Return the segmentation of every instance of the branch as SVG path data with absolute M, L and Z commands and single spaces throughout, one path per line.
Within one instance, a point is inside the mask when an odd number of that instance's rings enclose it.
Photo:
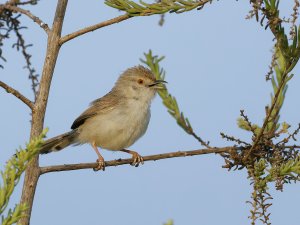
M 128 19 L 132 17 L 127 14 L 125 14 L 120 16 L 119 16 L 109 20 L 93 25 L 79 30 L 70 34 L 66 35 L 60 39 L 60 45 L 61 45 L 68 41 L 84 34 L 90 32 L 94 31 L 103 27 L 111 25 Z
M 23 14 L 27 16 L 40 26 L 40 27 L 44 29 L 47 34 L 48 34 L 50 30 L 47 24 L 45 23 L 40 19 L 36 16 L 31 13 L 30 11 L 26 10 L 23 9 L 15 6 L 9 5 L 1 5 L 1 7 L 3 7 L 5 9 L 9 10 L 13 12 L 17 12 Z
M 181 157 L 199 155 L 207 154 L 228 152 L 232 150 L 240 150 L 240 148 L 232 146 L 231 147 L 215 148 L 203 149 L 187 151 L 182 151 L 160 154 L 147 156 L 143 157 L 144 161 L 153 161 L 170 158 Z M 66 164 L 62 165 L 50 166 L 41 167 L 40 170 L 40 174 L 43 174 L 53 172 L 67 171 L 74 170 L 87 169 L 96 168 L 98 165 L 98 163 L 81 163 L 79 164 Z M 131 158 L 127 158 L 129 159 L 120 159 L 108 161 L 105 162 L 105 167 L 118 166 L 126 164 L 131 164 L 133 159 Z
M 63 23 L 68 2 L 68 0 L 57 0 L 56 9 L 52 25 L 52 29 L 49 31 L 49 35 L 47 37 L 47 49 L 44 62 L 43 70 L 41 78 L 38 92 L 35 103 L 35 109 L 32 114 L 31 131 L 30 137 L 32 138 L 39 135 L 42 131 L 49 94 L 50 88 L 55 66 L 58 56 L 60 48 L 59 41 L 61 34 Z M 21 219 L 18 225 L 29 225 L 30 221 L 34 197 L 38 181 L 40 175 L 39 164 L 39 157 L 37 156 L 33 158 L 26 170 L 24 180 L 21 199 L 21 203 L 25 203 L 28 207 L 26 212 L 27 216 Z
M 272 113 L 276 106 L 279 95 L 283 88 L 285 83 L 286 83 L 286 79 L 288 75 L 287 71 L 282 77 L 282 79 L 277 91 L 275 94 L 272 104 L 264 121 L 263 125 L 258 134 L 251 148 L 248 152 L 246 156 L 247 157 L 250 155 L 253 150 L 254 149 L 255 149 L 263 135 L 268 123 L 270 118 L 271 118 Z
M 1 5 L 14 5 L 19 1 L 17 0 L 10 0 L 8 1 Z M 0 14 L 2 14 L 4 8 L 5 7 L 1 8 L 3 7 L 0 7 Z
M 11 93 L 12 94 L 19 99 L 24 103 L 32 110 L 33 110 L 34 106 L 33 102 L 31 101 L 23 95 L 18 91 L 4 83 L 5 82 L 0 81 L 0 86 L 4 89 L 5 89 L 7 93 Z

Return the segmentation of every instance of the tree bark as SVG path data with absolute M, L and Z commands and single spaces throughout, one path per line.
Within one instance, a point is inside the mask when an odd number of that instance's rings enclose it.
M 31 138 L 38 136 L 42 132 L 44 120 L 51 82 L 53 74 L 60 48 L 59 39 L 60 41 L 61 35 L 62 27 L 68 0 L 58 0 L 57 6 L 52 28 L 49 33 L 48 38 L 47 48 L 42 75 L 39 88 L 38 94 L 32 112 L 32 117 Z M 28 207 L 27 212 L 27 216 L 21 219 L 18 224 L 21 225 L 29 225 L 30 221 L 34 197 L 37 184 L 40 174 L 39 162 L 39 158 L 37 155 L 32 161 L 27 168 L 25 173 L 25 177 L 22 192 L 21 203 L 26 203 Z

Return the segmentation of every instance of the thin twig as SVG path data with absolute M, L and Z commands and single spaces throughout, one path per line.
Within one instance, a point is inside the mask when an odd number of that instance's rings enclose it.
M 4 89 L 5 89 L 7 93 L 10 93 L 19 99 L 24 103 L 32 110 L 33 110 L 34 106 L 33 102 L 31 101 L 23 95 L 18 91 L 4 83 L 5 82 L 0 81 L 0 86 Z
M 255 138 L 256 136 L 255 129 L 250 121 L 248 117 L 244 112 L 244 110 L 240 110 L 240 114 L 242 118 L 243 116 L 244 122 L 245 120 L 247 124 L 249 127 L 249 128 L 254 136 Z
M 193 131 L 189 134 L 191 135 L 197 140 L 202 144 L 200 145 L 202 145 L 208 148 L 212 148 L 209 144 L 209 142 L 205 142 L 202 138 L 197 135 L 196 135 L 194 131 Z
M 47 34 L 48 34 L 50 30 L 47 24 L 45 23 L 39 18 L 31 13 L 30 11 L 26 10 L 23 9 L 15 6 L 9 5 L 3 5 L 1 6 L 0 4 L 0 7 L 2 7 L 6 9 L 11 11 L 16 12 L 23 14 L 27 16 L 40 26 L 40 27 L 44 29 Z
M 60 39 L 60 45 L 61 45 L 70 40 L 82 35 L 86 33 L 91 32 L 103 27 L 108 26 L 112 24 L 118 23 L 120 22 L 128 19 L 132 17 L 127 14 L 121 16 L 119 16 L 109 20 L 93 25 L 79 30 L 70 34 L 66 35 Z
M 221 132 L 220 134 L 222 138 L 228 140 L 226 141 L 230 141 L 238 143 L 239 145 L 242 144 L 246 146 L 250 146 L 250 144 L 238 138 L 233 137 L 235 136 L 230 136 Z
M 10 0 L 8 1 L 1 5 L 16 5 L 18 1 L 19 0 Z M 0 7 L 0 14 L 2 14 L 2 13 L 4 9 L 5 8 Z
M 292 145 L 290 146 L 284 146 L 285 148 L 292 149 L 300 149 L 300 146 L 296 145 Z
M 170 158 L 181 157 L 199 155 L 207 154 L 218 153 L 228 152 L 232 150 L 239 150 L 239 148 L 238 147 L 230 146 L 231 147 L 215 148 L 203 149 L 188 151 L 182 151 L 160 154 L 147 156 L 143 157 L 144 161 L 153 161 Z M 87 169 L 96 168 L 98 165 L 98 163 L 82 163 L 78 164 L 68 164 L 52 166 L 41 167 L 40 170 L 40 174 L 43 174 L 53 172 L 67 171 L 74 170 Z M 107 161 L 105 163 L 105 167 L 117 166 L 127 164 L 131 164 L 133 160 L 132 158 L 127 158 L 129 159 L 122 159 Z
M 280 93 L 281 92 L 284 85 L 286 81 L 286 78 L 288 75 L 287 71 L 282 77 L 282 79 L 277 91 L 275 94 L 272 105 L 271 106 L 265 119 L 263 124 L 262 128 L 261 128 L 259 133 L 255 139 L 255 140 L 251 148 L 246 155 L 246 158 L 250 155 L 253 150 L 257 145 L 262 137 L 264 133 L 265 128 L 266 128 L 273 111 L 274 110 L 277 103 L 278 98 Z
M 21 5 L 34 4 L 35 1 L 33 0 L 27 0 L 29 1 L 20 2 L 19 0 L 16 4 L 17 5 Z

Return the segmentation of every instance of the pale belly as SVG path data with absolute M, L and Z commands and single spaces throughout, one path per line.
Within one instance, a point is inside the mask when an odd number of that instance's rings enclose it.
M 87 143 L 95 143 L 98 147 L 109 150 L 120 150 L 126 148 L 130 146 L 145 133 L 149 123 L 150 117 L 150 112 L 149 108 L 142 108 L 138 110 L 123 111 L 117 110 L 112 110 L 109 114 L 103 115 L 98 115 L 91 118 L 87 119 L 83 125 L 79 127 L 79 133 L 78 140 L 80 144 Z

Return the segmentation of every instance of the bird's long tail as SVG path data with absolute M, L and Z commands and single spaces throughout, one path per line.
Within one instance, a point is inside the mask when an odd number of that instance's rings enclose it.
M 73 131 L 68 132 L 52 138 L 45 141 L 40 150 L 41 155 L 42 154 L 46 154 L 55 151 L 59 151 L 72 144 L 76 143 L 76 142 L 78 135 L 78 131 L 76 130 L 71 130 Z

